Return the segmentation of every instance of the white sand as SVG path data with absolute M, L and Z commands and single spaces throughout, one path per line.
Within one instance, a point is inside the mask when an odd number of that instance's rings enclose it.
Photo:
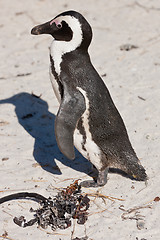
M 77 158 L 73 162 L 66 159 L 58 150 L 54 136 L 53 121 L 58 108 L 58 104 L 50 84 L 48 73 L 48 67 L 49 63 L 48 50 L 51 40 L 51 36 L 30 36 L 30 31 L 33 26 L 49 20 L 61 12 L 72 9 L 79 11 L 87 18 L 93 28 L 94 36 L 90 51 L 92 61 L 100 74 L 108 74 L 103 79 L 108 87 L 116 105 L 124 120 L 132 143 L 149 177 L 147 188 L 144 182 L 133 181 L 120 175 L 111 173 L 108 176 L 108 183 L 98 190 L 103 194 L 124 199 L 124 202 L 106 200 L 106 206 L 102 199 L 97 199 L 95 203 L 91 202 L 90 212 L 91 215 L 85 225 L 75 225 L 74 237 L 83 237 L 87 235 L 88 239 L 101 240 L 125 240 L 160 239 L 159 217 L 160 213 L 160 202 L 153 202 L 154 197 L 160 196 L 160 168 L 159 163 L 160 143 L 160 50 L 160 0 L 146 0 L 137 1 L 117 0 L 109 1 L 83 0 L 79 1 L 73 0 L 63 0 L 59 1 L 49 0 L 0 0 L 0 7 L 0 69 L 0 99 L 13 98 L 5 102 L 0 101 L 0 175 L 1 179 L 0 190 L 0 197 L 20 191 L 27 191 L 40 193 L 47 197 L 53 196 L 58 192 L 50 186 L 65 187 L 78 178 L 88 179 L 89 164 L 77 152 Z M 38 230 L 36 225 L 23 229 L 13 223 L 13 217 L 23 215 L 29 219 L 33 216 L 29 211 L 30 207 L 39 207 L 34 201 L 21 200 L 8 202 L 0 206 L 0 236 L 6 232 L 8 233 L 8 239 L 19 240 L 41 239 L 70 240 L 73 227 L 53 233 L 49 228 L 45 231 Z M 136 220 L 130 219 L 122 220 L 123 211 L 118 208 L 123 205 L 125 209 L 141 206 L 151 202 L 151 208 L 146 208 L 135 211 L 125 217 L 135 217 L 135 213 L 143 216 L 144 229 L 139 230 L 136 225 Z M 120 46 L 127 43 L 131 43 L 140 47 L 129 51 L 120 51 Z M 32 92 L 37 95 L 43 94 L 40 100 L 31 96 Z M 28 114 L 33 114 L 32 118 L 21 119 Z M 27 73 L 31 74 L 26 76 L 21 75 Z M 87 193 L 92 190 L 84 189 Z M 48 231 L 56 235 L 47 234 Z M 104 208 L 107 211 L 101 212 Z

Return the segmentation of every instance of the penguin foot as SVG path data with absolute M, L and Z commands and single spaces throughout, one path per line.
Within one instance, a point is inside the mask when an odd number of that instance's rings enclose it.
M 98 187 L 103 186 L 107 183 L 107 179 L 108 169 L 110 168 L 107 168 L 103 170 L 98 172 L 98 176 L 97 179 L 93 180 L 84 181 L 79 184 L 83 187 L 89 188 L 87 187 Z
M 82 181 L 80 184 L 81 186 L 86 188 L 93 187 L 98 187 L 98 185 L 96 181 L 92 180 L 88 180 L 86 181 Z

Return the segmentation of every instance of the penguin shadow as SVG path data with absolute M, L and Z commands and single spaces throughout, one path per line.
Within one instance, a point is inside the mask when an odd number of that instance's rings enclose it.
M 92 176 L 91 165 L 76 149 L 76 156 L 75 160 L 70 160 L 65 157 L 60 151 L 57 145 L 55 136 L 54 131 L 54 127 L 55 115 L 49 112 L 47 102 L 41 98 L 33 94 L 25 93 L 27 92 L 23 92 L 6 99 L 0 100 L 0 104 L 13 104 L 15 107 L 15 111 L 18 121 L 25 131 L 31 135 L 35 140 L 33 150 L 33 154 L 34 158 L 37 162 L 44 170 L 54 174 L 60 175 L 62 173 L 55 161 L 55 159 L 62 163 L 62 164 L 75 170 L 81 172 L 88 174 L 90 176 Z

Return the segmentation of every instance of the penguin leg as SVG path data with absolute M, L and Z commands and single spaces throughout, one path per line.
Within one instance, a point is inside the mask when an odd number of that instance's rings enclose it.
M 85 188 L 92 187 L 97 187 L 104 186 L 107 182 L 107 176 L 109 168 L 108 167 L 103 170 L 99 170 L 98 172 L 98 176 L 97 179 L 85 181 L 84 181 L 79 184 L 83 187 L 87 187 Z
M 107 182 L 107 177 L 109 169 L 108 167 L 103 170 L 98 172 L 100 173 L 98 175 L 97 182 L 98 186 L 104 186 Z

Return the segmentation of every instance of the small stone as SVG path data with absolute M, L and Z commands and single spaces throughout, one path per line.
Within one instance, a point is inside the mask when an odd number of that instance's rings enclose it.
M 160 201 L 160 197 L 156 196 L 158 197 L 155 197 L 154 201 L 156 202 Z
M 145 222 L 143 221 L 145 220 L 139 220 L 138 218 L 137 222 L 137 226 L 138 230 L 140 230 L 144 229 Z
M 4 157 L 3 159 L 2 157 L 2 161 L 6 161 L 10 159 L 8 157 Z

